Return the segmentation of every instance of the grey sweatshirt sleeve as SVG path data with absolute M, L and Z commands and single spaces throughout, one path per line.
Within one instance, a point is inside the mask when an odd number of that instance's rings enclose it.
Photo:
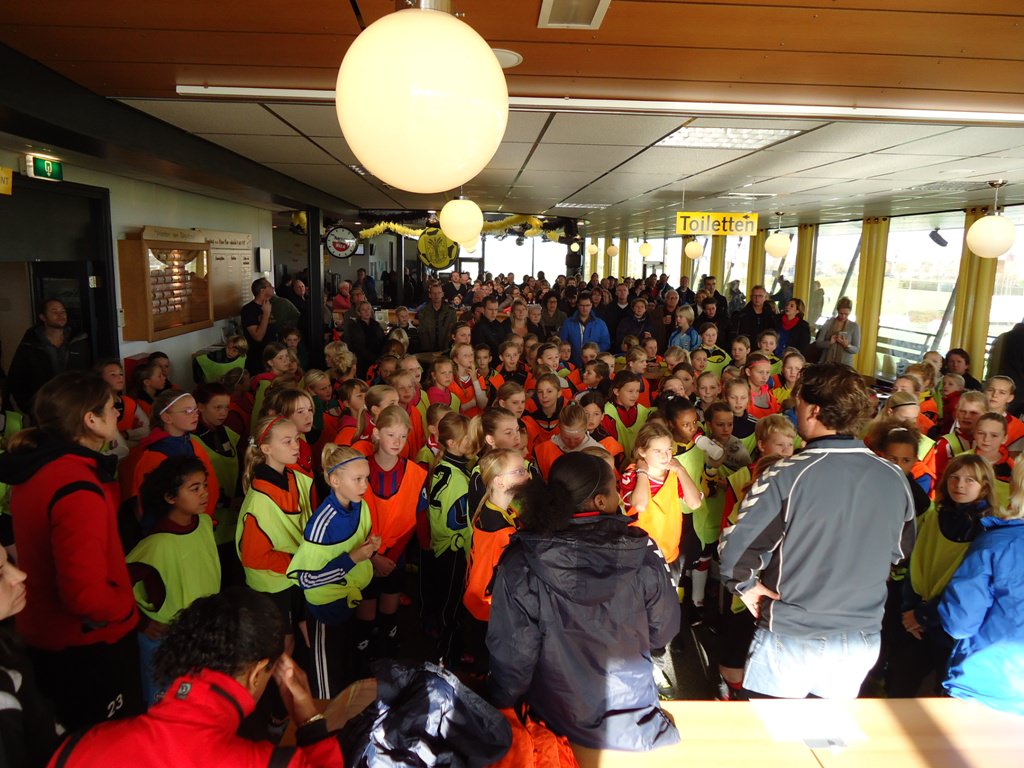
M 759 574 L 770 564 L 774 551 L 783 539 L 787 499 L 782 492 L 782 484 L 770 471 L 754 482 L 741 505 L 736 524 L 724 530 L 719 549 L 721 560 L 721 581 L 732 593 L 741 594 L 759 582 Z

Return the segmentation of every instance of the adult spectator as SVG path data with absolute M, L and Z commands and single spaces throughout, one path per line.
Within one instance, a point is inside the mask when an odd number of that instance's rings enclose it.
M 358 268 L 355 285 L 362 289 L 365 299 L 373 305 L 379 304 L 376 289 L 376 282 L 374 278 L 368 274 L 365 268 Z
M 860 333 L 859 326 L 849 318 L 852 308 L 852 301 L 847 297 L 841 297 L 837 303 L 837 315 L 825 322 L 819 332 L 814 345 L 820 350 L 820 361 L 824 363 L 831 362 L 838 362 L 851 366 L 860 345 Z
M 1015 325 L 1013 329 L 999 336 L 993 344 L 990 360 L 989 376 L 994 374 L 1006 376 L 1012 379 L 1015 385 L 1015 397 L 1008 409 L 1014 416 L 1020 416 L 1024 411 L 1024 321 Z
M 433 282 L 429 285 L 427 303 L 419 310 L 418 315 L 420 346 L 421 352 L 437 352 L 446 351 L 450 345 L 450 333 L 457 321 L 456 310 L 449 304 L 444 301 L 443 289 L 439 283 Z
M 720 312 L 720 308 L 718 303 L 714 297 L 708 295 L 700 300 L 701 306 L 701 312 L 695 320 L 694 327 L 700 328 L 704 323 L 713 323 L 717 328 L 719 333 L 718 338 L 719 347 L 730 339 L 730 327 L 728 317 L 724 314 Z
M 582 366 L 582 345 L 591 342 L 596 343 L 602 352 L 609 351 L 611 345 L 609 331 L 604 321 L 600 318 L 593 314 L 591 294 L 585 291 L 579 295 L 576 306 L 576 312 L 564 321 L 559 333 L 561 339 L 569 343 L 572 349 L 570 359 L 576 366 Z
M 241 322 L 248 347 L 246 366 L 251 375 L 263 374 L 263 351 L 268 343 L 280 340 L 278 326 L 272 314 L 273 310 L 272 301 L 275 292 L 272 284 L 267 278 L 259 278 L 252 283 L 251 289 L 254 299 L 241 308 Z
M 733 327 L 734 335 L 743 335 L 752 340 L 756 340 L 763 331 L 770 329 L 775 330 L 779 329 L 777 316 L 767 301 L 768 297 L 766 289 L 761 285 L 756 285 L 751 289 L 750 301 L 742 310 L 733 317 Z
M 298 327 L 305 331 L 308 322 L 309 312 L 309 305 L 308 288 L 303 280 L 296 278 L 290 282 L 290 290 L 291 294 L 289 299 L 299 312 L 299 323 Z
M 137 642 L 134 633 L 139 616 L 117 525 L 118 490 L 114 478 L 117 456 L 101 452 L 117 438 L 119 413 L 109 386 L 95 372 L 73 371 L 60 374 L 41 387 L 33 410 L 35 426 L 14 435 L 0 461 L 0 481 L 12 485 L 10 503 L 19 567 L 26 572 L 31 595 L 27 605 L 16 618 L 17 629 L 28 647 L 41 691 L 54 703 L 57 719 L 70 731 L 112 718 L 135 714 L 142 708 Z
M 352 304 L 351 308 L 343 315 L 343 324 L 357 317 L 358 305 L 364 301 L 368 301 L 364 289 L 359 286 L 353 285 L 350 291 L 350 296 Z
M 945 369 L 942 373 L 958 374 L 964 378 L 965 388 L 968 390 L 983 391 L 983 385 L 970 373 L 971 359 L 969 354 L 964 348 L 953 348 L 948 351 L 945 357 Z
M 498 349 L 508 332 L 510 325 L 498 319 L 498 299 L 494 296 L 488 296 L 483 303 L 483 316 L 474 324 L 471 337 L 474 346 L 481 344 L 486 345 L 491 351 L 492 360 L 498 360 L 499 354 Z
M 777 354 L 781 355 L 788 347 L 796 349 L 806 356 L 811 340 L 809 325 L 804 318 L 804 304 L 801 299 L 793 298 L 786 303 L 783 314 L 779 317 Z
M 650 306 L 648 312 L 655 329 L 655 337 L 658 341 L 658 350 L 664 352 L 668 339 L 675 330 L 675 310 L 680 306 L 679 293 L 672 288 L 664 292 L 662 303 Z
M 648 337 L 655 337 L 657 330 L 653 322 L 647 313 L 647 301 L 640 296 L 631 300 L 631 313 L 620 321 L 617 330 L 615 340 L 615 348 L 616 352 L 621 349 L 625 337 L 629 335 L 635 336 L 641 342 Z
M 560 300 L 559 295 L 556 291 L 552 290 L 544 294 L 541 304 L 542 308 L 541 321 L 541 325 L 545 332 L 545 336 L 553 335 L 558 333 L 568 315 L 560 308 Z
M 385 332 L 374 316 L 372 304 L 364 300 L 357 305 L 355 310 L 356 315 L 345 323 L 343 337 L 352 353 L 356 356 L 357 364 L 357 377 L 365 379 L 367 371 L 380 355 L 383 348 L 386 336 Z
M 717 291 L 717 278 L 712 275 L 704 276 L 704 283 L 703 287 L 707 292 L 715 301 L 718 307 L 718 317 L 728 317 L 728 301 L 721 293 Z
M 232 587 L 222 593 L 201 598 L 180 613 L 170 626 L 153 662 L 159 676 L 170 681 L 167 695 L 142 716 L 121 722 L 104 724 L 69 740 L 59 749 L 53 765 L 69 768 L 105 768 L 109 766 L 173 764 L 188 768 L 195 766 L 279 766 L 283 768 L 325 768 L 344 765 L 338 739 L 332 736 L 311 695 L 306 675 L 284 651 L 285 628 L 279 610 L 268 596 L 240 587 Z M 243 719 L 250 715 L 271 681 L 275 683 L 290 720 L 297 728 L 295 734 L 296 748 L 277 748 L 268 741 L 251 741 L 237 734 Z
M 83 333 L 75 334 L 68 325 L 68 315 L 64 303 L 58 299 L 48 299 L 43 303 L 37 324 L 25 332 L 15 352 L 8 374 L 8 387 L 17 408 L 26 413 L 31 411 L 35 395 L 43 385 L 62 372 L 88 369 L 91 364 L 91 352 L 87 336 Z
M 343 313 L 347 313 L 352 307 L 350 292 L 351 290 L 351 282 L 347 280 L 342 280 L 338 286 L 338 290 L 332 300 L 332 310 Z
M 864 678 L 879 657 L 881 624 L 891 566 L 908 557 L 915 536 L 915 508 L 909 485 L 900 469 L 870 451 L 856 436 L 872 405 L 860 375 L 841 364 L 823 364 L 806 369 L 795 391 L 798 432 L 807 445 L 800 453 L 775 463 L 751 487 L 740 508 L 737 524 L 725 530 L 720 548 L 722 584 L 740 597 L 758 624 L 745 669 L 743 688 L 764 696 L 790 698 L 856 698 Z
M 624 283 L 618 283 L 614 288 L 614 301 L 605 306 L 602 318 L 607 326 L 610 334 L 613 338 L 617 338 L 618 326 L 620 321 L 631 313 L 629 297 L 629 286 Z
M 694 291 L 690 287 L 690 280 L 688 276 L 683 275 L 680 281 L 680 285 L 678 289 L 679 300 L 681 304 L 687 304 L 699 311 L 700 307 L 696 306 L 696 296 Z

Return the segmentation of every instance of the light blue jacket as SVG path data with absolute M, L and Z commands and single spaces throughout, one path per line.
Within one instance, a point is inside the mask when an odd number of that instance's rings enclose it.
M 977 700 L 997 709 L 1024 715 L 1024 568 L 1024 519 L 1005 520 L 987 516 L 980 521 L 985 531 L 975 539 L 963 561 L 947 586 L 938 609 L 944 629 L 957 641 L 951 656 L 947 678 L 942 684 L 952 697 Z

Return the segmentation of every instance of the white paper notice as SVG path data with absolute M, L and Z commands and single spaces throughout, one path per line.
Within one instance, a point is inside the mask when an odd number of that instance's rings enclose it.
M 810 748 L 840 748 L 857 741 L 862 741 L 867 738 L 850 713 L 846 702 L 813 699 L 809 700 L 754 700 L 749 702 L 775 741 L 802 741 Z

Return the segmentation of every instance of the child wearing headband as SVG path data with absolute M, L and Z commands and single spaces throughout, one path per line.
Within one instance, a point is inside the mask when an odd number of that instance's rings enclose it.
M 288 577 L 297 582 L 305 597 L 305 612 L 311 647 L 311 679 L 313 695 L 318 698 L 332 698 L 359 675 L 365 675 L 369 669 L 358 669 L 357 658 L 366 656 L 373 622 L 352 622 L 353 614 L 373 576 L 373 566 L 370 559 L 381 546 L 381 537 L 371 534 L 372 523 L 369 508 L 363 497 L 368 488 L 369 464 L 365 456 L 351 447 L 328 444 L 323 449 L 324 478 L 332 491 L 305 524 L 301 542 L 288 568 Z
M 133 503 L 133 509 L 137 509 L 136 500 L 145 477 L 169 457 L 187 456 L 199 459 L 207 472 L 209 493 L 206 513 L 212 516 L 217 505 L 220 489 L 213 467 L 206 452 L 198 438 L 193 435 L 199 423 L 199 409 L 193 396 L 186 392 L 168 390 L 156 396 L 152 405 L 151 430 L 121 463 L 118 472 L 121 484 L 122 499 Z M 137 543 L 137 539 L 123 542 L 127 548 Z
M 282 416 L 266 416 L 255 423 L 246 456 L 242 486 L 245 493 L 236 528 L 236 548 L 249 588 L 267 594 L 275 601 L 286 623 L 285 651 L 291 653 L 294 648 L 294 627 L 303 615 L 301 591 L 288 576 L 292 558 L 303 539 L 302 532 L 312 512 L 311 497 L 312 477 L 288 468 L 297 462 L 300 451 L 298 430 L 290 420 Z

